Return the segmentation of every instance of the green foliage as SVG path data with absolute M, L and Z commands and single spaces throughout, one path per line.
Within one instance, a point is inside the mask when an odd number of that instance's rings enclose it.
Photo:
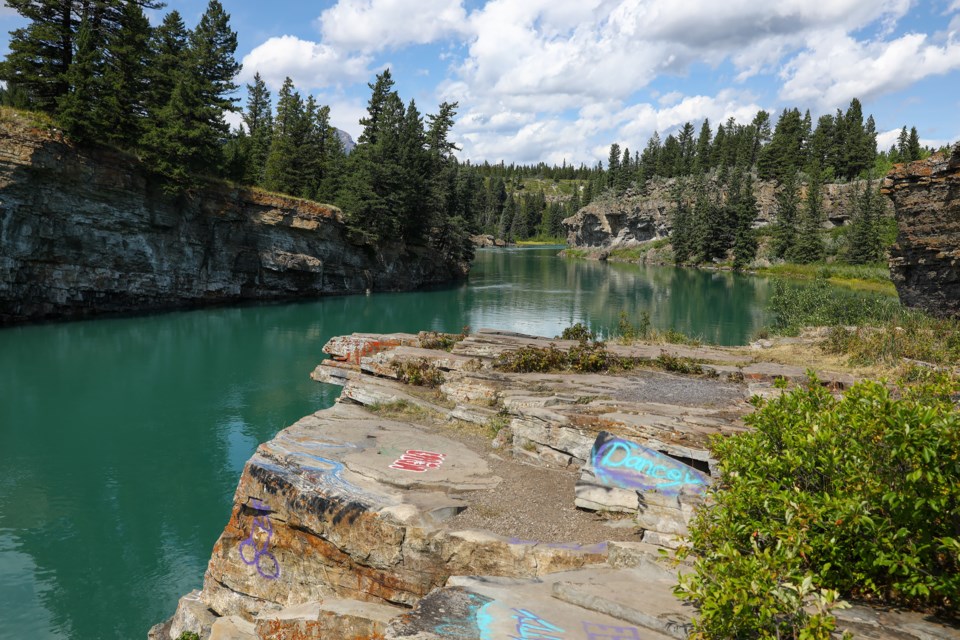
M 419 344 L 420 348 L 437 350 L 451 351 L 455 345 L 465 339 L 469 333 L 470 327 L 464 327 L 460 334 L 439 333 L 435 331 L 423 332 L 419 335 Z
M 503 353 L 498 356 L 494 363 L 494 368 L 499 370 L 516 373 L 547 372 L 565 370 L 568 365 L 567 353 L 561 350 L 551 343 L 549 347 L 541 348 L 530 346 L 525 346 L 513 351 Z
M 415 361 L 395 361 L 392 366 L 399 380 L 407 384 L 418 386 L 425 386 L 431 388 L 439 387 L 445 381 L 442 373 L 436 366 L 425 359 L 422 358 Z
M 196 633 L 187 631 L 185 631 L 178 636 L 177 640 L 200 640 L 200 636 Z
M 873 181 L 869 179 L 861 192 L 855 193 L 854 198 L 854 215 L 850 234 L 847 258 L 850 263 L 856 265 L 874 263 L 879 261 L 885 256 L 884 229 L 881 221 L 884 209 L 879 192 Z
M 812 284 L 791 284 L 779 279 L 774 281 L 769 307 L 774 317 L 772 328 L 778 333 L 795 336 L 803 326 L 820 326 L 853 325 L 886 322 L 897 316 L 901 309 L 898 299 L 889 296 L 861 293 L 838 288 L 829 284 L 825 278 L 817 278 Z
M 832 327 L 827 337 L 822 341 L 821 346 L 828 352 L 849 356 L 850 364 L 863 365 L 883 364 L 890 366 L 898 366 L 906 359 L 941 365 L 952 365 L 960 361 L 960 324 L 957 320 L 932 318 L 918 312 L 902 310 L 878 327 Z
M 656 358 L 656 364 L 661 368 L 669 372 L 685 374 L 700 374 L 704 373 L 702 366 L 693 359 L 672 355 L 665 351 L 661 351 L 660 355 Z
M 841 596 L 956 614 L 960 593 L 960 543 L 955 525 L 960 517 L 960 417 L 953 400 L 960 391 L 960 381 L 944 376 L 932 377 L 915 387 L 892 390 L 880 382 L 860 381 L 837 400 L 812 375 L 809 384 L 768 402 L 755 398 L 757 411 L 746 419 L 752 431 L 712 442 L 722 475 L 690 527 L 692 551 L 698 555 L 694 573 L 683 576 L 676 593 L 701 607 L 695 630 L 705 638 L 756 637 L 826 638 L 834 625 L 828 610 L 837 604 L 837 591 Z M 802 607 L 813 604 L 813 614 Z
M 637 325 L 633 324 L 624 310 L 619 313 L 617 333 L 623 342 L 629 342 L 642 339 L 649 337 L 651 330 L 651 322 L 649 313 L 646 311 L 642 311 Z
M 597 335 L 584 324 L 578 322 L 571 326 L 564 329 L 563 330 L 560 338 L 566 340 L 583 340 L 581 341 L 594 340 Z

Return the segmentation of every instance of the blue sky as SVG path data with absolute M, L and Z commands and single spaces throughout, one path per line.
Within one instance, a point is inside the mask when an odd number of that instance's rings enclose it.
M 960 0 L 777 0 L 373 0 L 343 0 L 308 3 L 285 0 L 222 0 L 239 38 L 237 57 L 243 61 L 242 83 L 259 70 L 275 93 L 285 76 L 291 76 L 302 93 L 311 93 L 331 108 L 333 123 L 356 137 L 374 74 L 390 66 L 402 98 L 415 99 L 421 112 L 431 113 L 442 100 L 459 101 L 459 116 L 453 135 L 463 148 L 460 156 L 477 161 L 592 163 L 605 158 L 611 141 L 639 150 L 656 129 L 663 138 L 689 120 L 698 125 L 707 116 L 714 126 L 732 116 L 746 123 L 762 108 L 776 116 L 785 107 L 809 108 L 814 117 L 843 108 L 856 96 L 876 119 L 881 148 L 888 148 L 902 125 L 916 125 L 925 144 L 939 145 L 960 139 Z M 176 8 L 193 27 L 206 3 L 169 0 L 167 10 Z M 7 7 L 0 9 L 0 49 L 6 50 L 6 32 L 21 22 Z

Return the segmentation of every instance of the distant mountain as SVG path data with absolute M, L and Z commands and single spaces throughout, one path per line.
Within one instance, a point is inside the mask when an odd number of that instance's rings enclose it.
M 352 151 L 356 144 L 352 137 L 346 132 L 340 129 L 336 129 L 337 134 L 339 138 L 343 144 L 345 151 L 348 155 Z

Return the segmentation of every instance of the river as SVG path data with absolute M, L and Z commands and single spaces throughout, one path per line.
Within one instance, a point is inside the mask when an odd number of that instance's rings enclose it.
M 255 447 L 300 417 L 331 404 L 339 389 L 312 382 L 307 375 L 324 356 L 320 349 L 331 336 L 354 332 L 443 331 L 491 327 L 551 336 L 579 320 L 609 336 L 622 309 L 634 321 L 647 310 L 655 328 L 673 328 L 721 344 L 741 344 L 765 322 L 767 280 L 721 273 L 567 260 L 556 257 L 557 248 L 480 250 L 467 284 L 423 292 L 332 297 L 309 303 L 251 306 L 0 329 L 0 640 L 28 638 L 141 639 L 151 625 L 170 616 L 180 595 L 200 586 L 212 546 L 228 518 L 232 495 L 243 466 Z

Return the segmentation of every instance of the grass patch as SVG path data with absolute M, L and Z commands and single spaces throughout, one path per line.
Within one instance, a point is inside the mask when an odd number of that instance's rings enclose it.
M 863 265 L 831 264 L 799 264 L 785 263 L 756 270 L 758 274 L 776 277 L 809 280 L 825 280 L 832 284 L 848 288 L 889 295 L 896 295 L 896 290 L 890 278 L 889 268 L 886 264 Z
M 563 251 L 563 257 L 577 259 L 584 259 L 588 258 L 589 254 L 588 250 L 580 249 L 568 248 Z
M 537 237 L 524 240 L 518 240 L 514 243 L 518 246 L 537 246 L 560 245 L 566 245 L 566 238 L 545 236 L 547 237 Z
M 776 315 L 772 331 L 786 335 L 796 335 L 803 326 L 820 326 L 833 327 L 820 345 L 826 353 L 846 356 L 851 365 L 897 367 L 906 359 L 945 366 L 955 366 L 960 360 L 960 320 L 934 318 L 921 312 L 904 308 L 897 299 L 882 295 L 837 289 L 821 279 L 808 286 L 793 285 L 777 280 L 769 309 Z
M 385 403 L 379 403 L 367 406 L 369 411 L 385 418 L 402 418 L 410 420 L 414 420 L 437 419 L 439 415 L 435 412 L 414 403 L 402 399 L 393 402 Z

